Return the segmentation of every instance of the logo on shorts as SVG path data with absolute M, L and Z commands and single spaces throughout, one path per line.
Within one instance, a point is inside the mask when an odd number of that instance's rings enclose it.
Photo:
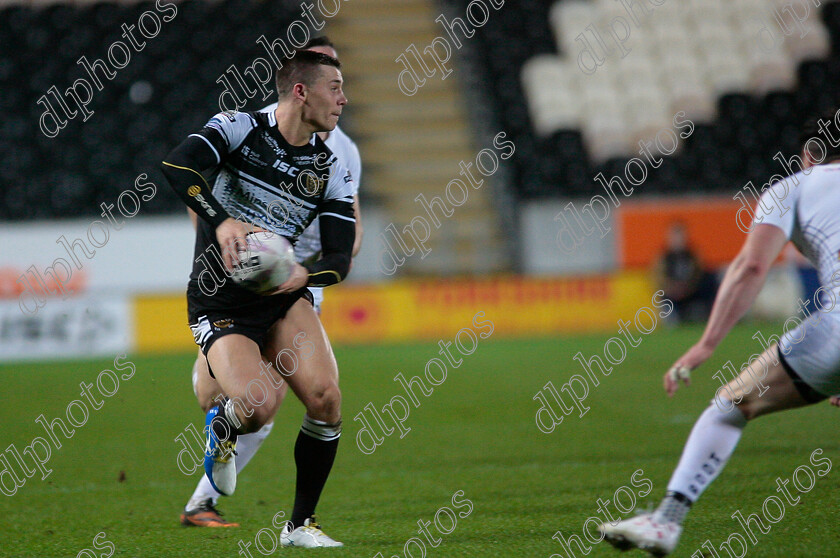
M 198 195 L 200 193 L 201 189 L 198 185 L 193 185 L 188 188 L 187 192 L 190 197 L 194 197 Z
M 190 324 L 194 337 L 195 343 L 202 347 L 212 334 L 211 328 L 208 320 L 206 316 L 201 316 L 196 324 Z
M 213 326 L 220 329 L 229 328 L 233 327 L 233 320 L 231 319 L 223 319 L 221 320 L 215 321 L 213 322 Z

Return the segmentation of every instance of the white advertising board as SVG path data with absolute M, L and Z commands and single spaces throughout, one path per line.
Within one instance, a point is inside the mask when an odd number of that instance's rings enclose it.
M 58 359 L 97 356 L 111 356 L 129 351 L 133 344 L 131 301 L 125 296 L 102 296 L 73 297 L 65 300 L 57 298 L 32 315 L 23 314 L 16 300 L 0 300 L 0 361 L 7 361 L 52 358 Z

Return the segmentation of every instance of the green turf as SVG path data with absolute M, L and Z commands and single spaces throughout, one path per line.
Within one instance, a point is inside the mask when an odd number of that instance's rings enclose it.
M 695 384 L 670 401 L 661 391 L 661 373 L 699 334 L 696 328 L 661 330 L 646 338 L 589 396 L 585 417 L 567 416 L 552 434 L 539 433 L 533 419 L 538 405 L 531 398 L 549 379 L 558 387 L 581 368 L 570 356 L 600 352 L 608 336 L 481 341 L 476 351 L 416 408 L 405 423 L 411 430 L 402 440 L 394 433 L 370 456 L 356 448 L 354 416 L 370 401 L 380 408 L 403 390 L 392 379 L 399 371 L 410 377 L 421 372 L 427 360 L 437 354 L 437 342 L 388 346 L 336 347 L 342 375 L 345 431 L 336 464 L 318 511 L 327 532 L 345 543 L 347 548 L 314 553 L 341 557 L 403 556 L 403 544 L 418 533 L 417 520 L 429 521 L 461 489 L 475 507 L 436 548 L 427 548 L 427 557 L 567 556 L 552 536 L 557 531 L 580 534 L 586 517 L 597 515 L 596 498 L 610 498 L 622 484 L 634 490 L 629 479 L 637 468 L 654 484 L 653 492 L 636 503 L 643 508 L 658 501 L 694 420 L 719 383 L 710 376 L 725 359 L 741 360 L 758 347 L 750 338 L 756 325 L 738 327 L 707 366 L 695 373 Z M 12 497 L 0 496 L 0 556 L 77 556 L 100 531 L 117 547 L 114 556 L 238 556 L 238 540 L 251 541 L 279 510 L 290 511 L 295 473 L 292 451 L 303 409 L 292 396 L 278 416 L 273 434 L 240 478 L 236 496 L 222 500 L 220 507 L 243 527 L 229 530 L 186 529 L 178 525 L 178 515 L 199 477 L 181 474 L 174 463 L 179 446 L 173 440 L 188 423 L 202 420 L 189 385 L 193 353 L 176 356 L 134 356 L 137 372 L 56 452 L 46 466 L 54 470 L 45 481 L 37 473 Z M 717 544 L 739 528 L 730 515 L 739 508 L 746 515 L 759 510 L 766 496 L 775 495 L 775 477 L 788 478 L 819 447 L 836 464 L 839 460 L 836 410 L 825 404 L 762 419 L 750 426 L 729 466 L 692 511 L 677 556 L 690 556 L 707 537 Z M 63 416 L 67 403 L 79 397 L 79 381 L 92 382 L 110 360 L 1 366 L 3 449 L 13 442 L 20 450 L 44 431 L 33 422 L 38 415 Z M 749 550 L 749 557 L 801 557 L 836 556 L 840 538 L 836 531 L 836 490 L 840 473 L 831 471 Z M 596 545 L 588 556 L 616 555 L 605 543 Z M 285 549 L 277 554 L 307 554 L 304 550 Z M 108 555 L 106 548 L 80 556 Z

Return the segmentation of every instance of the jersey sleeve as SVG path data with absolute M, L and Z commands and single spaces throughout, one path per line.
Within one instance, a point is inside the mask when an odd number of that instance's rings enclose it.
M 764 224 L 774 225 L 782 230 L 787 238 L 790 239 L 794 228 L 798 204 L 799 190 L 794 182 L 787 178 L 771 185 L 763 193 L 755 209 L 753 222 L 753 226 Z
M 318 206 L 318 210 L 322 255 L 321 259 L 306 266 L 309 272 L 309 286 L 317 287 L 328 286 L 339 282 L 344 279 L 349 271 L 355 237 L 355 221 L 353 207 L 353 199 L 354 183 L 349 171 L 334 157 L 330 169 L 330 174 L 322 201 Z
M 249 113 L 222 112 L 213 116 L 198 133 L 189 135 L 204 140 L 213 151 L 219 164 L 231 153 L 240 147 L 247 136 L 258 124 Z

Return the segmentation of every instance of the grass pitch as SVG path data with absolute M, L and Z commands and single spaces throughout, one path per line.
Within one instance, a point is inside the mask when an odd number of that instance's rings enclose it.
M 345 548 L 326 551 L 278 549 L 274 555 L 328 554 L 337 557 L 397 557 L 422 555 L 417 544 L 403 545 L 418 534 L 418 521 L 431 522 L 444 506 L 464 515 L 468 508 L 452 506 L 453 494 L 460 490 L 473 507 L 446 536 L 428 527 L 441 544 L 425 548 L 428 557 L 568 557 L 552 534 L 581 534 L 585 519 L 598 515 L 596 499 L 612 499 L 617 488 L 628 485 L 637 468 L 654 484 L 651 494 L 635 503 L 640 509 L 658 502 L 696 416 L 704 409 L 720 382 L 710 377 L 727 358 L 739 363 L 760 347 L 750 338 L 758 326 L 747 324 L 737 328 L 709 363 L 694 374 L 694 384 L 669 400 L 660 389 L 663 370 L 699 336 L 699 328 L 662 329 L 647 337 L 590 394 L 586 404 L 592 409 L 582 418 L 570 414 L 551 435 L 539 432 L 534 421 L 538 404 L 531 399 L 550 379 L 557 388 L 582 369 L 571 355 L 600 353 L 609 335 L 517 340 L 487 339 L 427 397 L 421 397 L 404 425 L 412 429 L 401 439 L 394 432 L 369 456 L 355 447 L 359 423 L 352 418 L 370 402 L 379 409 L 403 390 L 393 377 L 421 375 L 427 361 L 438 354 L 437 342 L 381 346 L 335 348 L 342 374 L 344 431 L 337 461 L 318 510 L 326 532 L 347 544 Z M 274 430 L 255 459 L 241 475 L 236 495 L 219 503 L 227 518 L 243 524 L 235 530 L 181 528 L 177 518 L 199 477 L 181 474 L 174 461 L 181 446 L 173 440 L 191 422 L 198 425 L 202 419 L 190 387 L 192 353 L 170 356 L 129 356 L 137 370 L 98 411 L 53 453 L 45 466 L 53 471 L 44 481 L 38 472 L 11 496 L 0 496 L 0 557 L 112 556 L 129 557 L 241 556 L 239 542 L 251 544 L 251 556 L 263 556 L 253 543 L 260 529 L 272 531 L 271 518 L 279 511 L 290 512 L 294 488 L 293 444 L 304 411 L 291 395 L 277 417 Z M 824 404 L 761 419 L 749 426 L 729 466 L 693 509 L 675 556 L 691 556 L 707 538 L 717 545 L 733 532 L 744 533 L 730 514 L 760 512 L 764 499 L 776 493 L 776 477 L 787 479 L 819 447 L 835 466 L 777 523 L 748 550 L 749 557 L 836 557 L 838 544 L 836 500 L 840 460 L 837 437 L 838 411 Z M 4 428 L 0 449 L 15 444 L 19 451 L 45 432 L 33 419 L 64 416 L 67 404 L 80 397 L 79 381 L 91 382 L 114 362 L 109 359 L 0 366 L 3 388 L 0 422 Z M 603 542 L 593 546 L 590 556 L 619 555 Z M 261 533 L 263 548 L 272 546 L 270 533 Z M 445 530 L 452 525 L 443 513 L 439 518 Z M 759 325 L 766 334 L 779 326 Z M 626 556 L 645 556 L 637 550 Z

